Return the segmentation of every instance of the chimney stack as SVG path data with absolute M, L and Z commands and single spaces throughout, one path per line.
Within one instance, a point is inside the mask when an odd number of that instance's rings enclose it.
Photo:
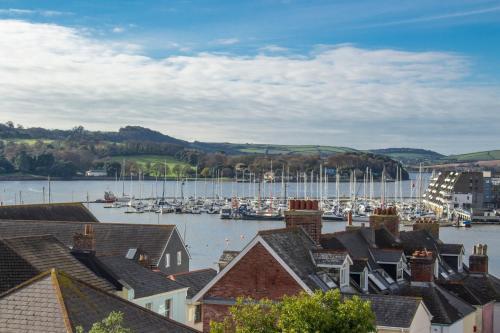
M 95 236 L 94 229 L 92 224 L 84 224 L 84 230 L 83 234 L 79 233 L 75 233 L 73 237 L 73 251 L 89 252 L 94 253 L 95 251 Z
M 469 257 L 469 271 L 472 273 L 488 273 L 488 267 L 487 244 L 479 244 L 474 246 L 473 253 Z
M 316 200 L 289 200 L 289 209 L 284 212 L 286 228 L 301 226 L 307 234 L 318 244 L 320 242 L 322 226 L 322 216 L 323 212 L 319 209 L 319 202 Z
M 427 230 L 437 241 L 439 238 L 439 232 L 440 226 L 438 221 L 433 219 L 428 218 L 420 219 L 421 218 L 417 219 L 413 225 L 413 231 L 422 230 Z
M 388 208 L 379 208 L 375 209 L 374 213 L 369 217 L 369 221 L 370 227 L 374 229 L 374 230 L 379 229 L 384 225 L 394 237 L 399 238 L 399 227 L 400 221 L 395 207 L 390 207 Z
M 411 277 L 412 282 L 434 282 L 434 265 L 435 259 L 432 252 L 425 250 L 419 251 L 415 251 L 410 259 Z
M 140 254 L 139 256 L 138 263 L 142 266 L 146 268 L 150 269 L 150 263 L 149 256 L 146 254 Z

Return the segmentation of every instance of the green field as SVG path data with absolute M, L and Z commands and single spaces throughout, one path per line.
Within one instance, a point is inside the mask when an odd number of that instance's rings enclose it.
M 125 156 L 114 156 L 110 157 L 110 161 L 115 161 L 121 163 L 125 160 L 126 161 L 132 161 L 138 165 L 142 170 L 147 171 L 148 167 L 152 166 L 157 163 L 163 165 L 166 161 L 169 171 L 168 177 L 174 177 L 173 168 L 177 165 L 179 165 L 184 168 L 184 167 L 189 166 L 194 169 L 194 168 L 187 163 L 176 159 L 170 156 L 156 155 L 129 155 Z
M 302 154 L 306 155 L 313 154 L 329 154 L 336 153 L 353 152 L 358 150 L 344 147 L 327 146 L 311 145 L 271 145 L 257 144 L 241 145 L 233 144 L 235 145 L 227 144 L 226 146 L 234 150 L 242 153 L 253 154 L 265 154 L 276 155 L 281 154 L 298 155 Z
M 4 143 L 13 142 L 17 144 L 33 145 L 37 142 L 40 141 L 44 143 L 51 143 L 55 141 L 56 140 L 46 139 L 1 139 L 0 141 L 1 141 Z
M 499 160 L 500 158 L 500 150 L 494 150 L 490 151 L 486 151 L 465 154 L 453 155 L 448 156 L 443 160 L 452 161 L 464 162 L 468 161 L 489 160 Z

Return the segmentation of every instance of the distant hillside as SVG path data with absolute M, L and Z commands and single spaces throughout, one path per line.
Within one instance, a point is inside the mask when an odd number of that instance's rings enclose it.
M 190 144 L 186 141 L 180 140 L 150 129 L 138 126 L 127 126 L 119 129 L 118 132 L 89 131 L 80 126 L 74 128 L 70 130 L 47 129 L 36 127 L 29 128 L 15 127 L 12 125 L 0 124 L 0 139 L 7 139 L 40 140 L 78 140 L 101 141 L 117 142 L 118 143 L 129 141 L 147 141 L 152 142 L 174 144 L 182 146 L 187 146 Z
M 382 155 L 387 156 L 393 159 L 401 162 L 406 165 L 409 165 L 421 163 L 428 163 L 440 160 L 447 156 L 441 154 L 434 151 L 422 149 L 408 148 L 387 148 L 385 149 L 374 149 L 369 151 L 373 153 Z
M 333 154 L 351 152 L 360 152 L 354 148 L 330 146 L 308 145 L 283 145 L 261 144 L 245 144 L 223 143 L 207 143 L 195 141 L 191 146 L 192 147 L 206 151 L 217 152 L 223 152 L 227 154 L 254 154 L 277 155 L 315 155 L 328 156 Z
M 443 161 L 450 162 L 468 162 L 483 161 L 500 160 L 500 150 L 493 150 L 489 151 L 486 151 L 456 155 L 452 155 L 442 158 Z

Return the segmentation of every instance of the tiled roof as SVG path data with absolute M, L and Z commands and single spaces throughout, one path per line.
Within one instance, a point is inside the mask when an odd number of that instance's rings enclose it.
M 204 287 L 216 276 L 217 272 L 213 269 L 209 268 L 210 269 L 203 269 L 189 272 L 174 274 L 169 276 L 169 278 L 185 286 L 189 287 L 188 292 L 188 298 L 191 298 L 199 292 Z
M 125 255 L 130 248 L 141 248 L 141 250 L 148 254 L 151 259 L 152 264 L 157 264 L 171 235 L 175 228 L 175 225 L 158 225 L 136 224 L 112 223 L 93 223 L 93 228 L 96 240 L 96 256 L 104 256 Z M 0 221 L 0 238 L 9 238 L 30 235 L 45 235 L 49 234 L 53 235 L 66 246 L 72 247 L 73 243 L 73 237 L 75 233 L 83 233 L 85 223 L 81 222 L 35 221 Z
M 402 258 L 404 254 L 405 253 L 401 250 L 395 249 L 382 249 L 373 248 L 371 251 L 376 261 L 380 263 L 380 262 L 387 263 L 398 263 Z
M 376 295 L 372 294 L 370 295 L 360 295 L 361 299 L 370 301 L 372 309 L 376 318 L 376 325 L 381 326 L 403 328 L 409 328 L 414 320 L 417 310 L 422 300 L 421 298 L 397 296 L 391 295 Z
M 219 259 L 219 264 L 226 265 L 230 263 L 240 252 L 241 251 L 226 250 L 225 249 Z
M 0 266 L 9 268 L 0 274 L 0 292 L 3 292 L 37 275 L 42 272 L 55 268 L 62 270 L 75 277 L 82 279 L 95 286 L 110 291 L 114 291 L 115 287 L 110 284 L 105 280 L 98 277 L 91 271 L 71 255 L 68 248 L 51 235 L 35 236 L 20 237 L 0 240 Z
M 437 253 L 439 248 L 439 242 L 426 230 L 416 230 L 414 231 L 401 231 L 400 234 L 401 246 L 402 244 L 406 256 L 411 256 L 415 250 L 419 250 L 426 249 L 435 253 Z
M 350 272 L 354 272 L 359 273 L 363 271 L 367 265 L 367 259 L 355 259 L 357 260 L 353 260 L 353 265 L 350 266 Z
M 348 255 L 346 251 L 338 252 L 340 251 L 324 250 L 312 250 L 311 253 L 314 261 L 317 266 L 339 266 L 343 264 L 345 260 Z
M 429 311 L 433 316 L 432 323 L 450 325 L 463 318 L 475 310 L 472 306 L 438 286 L 430 283 L 426 283 L 421 285 L 410 285 L 402 286 L 397 292 L 398 295 L 406 296 L 421 297 Z
M 98 322 L 105 318 L 113 311 L 121 311 L 124 317 L 123 326 L 130 329 L 135 333 L 174 332 L 197 332 L 186 326 L 138 306 L 119 297 L 101 290 L 56 270 L 43 273 L 0 296 L 0 327 L 8 332 L 74 332 L 77 326 L 81 326 L 85 331 L 89 330 L 93 323 Z
M 441 254 L 449 254 L 458 255 L 462 254 L 463 248 L 463 244 L 439 244 L 438 247 L 440 251 Z
M 169 279 L 165 277 L 165 275 L 159 272 L 155 272 L 143 267 L 134 260 L 130 260 L 122 256 L 108 256 L 106 257 L 100 257 L 99 260 L 117 277 L 125 282 L 134 289 L 134 298 L 140 298 L 186 288 L 185 286 Z
M 467 274 L 461 282 L 470 290 L 471 290 L 478 299 L 485 304 L 489 302 L 494 301 L 500 302 L 500 280 L 497 278 L 489 274 Z
M 299 228 L 276 229 L 274 230 L 261 231 L 258 233 L 262 238 L 274 251 L 294 272 L 311 290 L 319 289 L 317 283 L 310 278 L 310 276 L 315 274 L 316 268 L 309 251 L 316 248 L 316 246 L 313 240 L 307 235 L 303 229 L 299 227 Z
M 40 204 L 16 205 L 0 206 L 0 220 L 33 220 L 56 221 L 68 221 L 91 222 L 99 222 L 95 216 L 81 203 L 56 203 L 52 204 Z

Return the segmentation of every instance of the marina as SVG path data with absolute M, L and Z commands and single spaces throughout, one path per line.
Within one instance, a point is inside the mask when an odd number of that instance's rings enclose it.
M 213 186 L 221 198 L 216 201 L 220 203 L 220 209 L 194 210 L 175 213 L 175 208 L 148 208 L 148 199 L 143 201 L 141 213 L 129 213 L 138 208 L 131 208 L 127 202 L 117 203 L 90 203 L 98 199 L 102 199 L 105 191 L 119 193 L 122 184 L 111 181 L 94 181 L 51 181 L 51 202 L 83 202 L 100 221 L 107 222 L 158 224 L 175 224 L 185 240 L 191 253 L 193 269 L 205 267 L 215 267 L 221 252 L 226 249 L 239 250 L 254 236 L 257 231 L 284 227 L 284 222 L 277 218 L 232 218 L 231 194 L 253 191 L 252 184 L 231 182 L 212 183 L 210 180 L 186 181 L 182 187 L 180 182 L 170 181 L 165 182 L 165 198 L 167 202 L 181 202 L 181 191 L 186 202 L 215 202 L 211 196 Z M 442 227 L 441 237 L 444 241 L 464 243 L 466 254 L 479 239 L 490 244 L 490 252 L 491 270 L 495 273 L 500 273 L 500 248 L 497 240 L 500 236 L 500 227 L 495 225 L 475 225 L 471 228 L 460 228 Z M 43 202 L 43 194 L 48 185 L 46 181 L 0 182 L 1 200 L 4 204 L 19 203 L 19 195 L 24 204 Z M 350 201 L 350 194 L 352 190 L 352 183 L 339 182 L 337 186 L 333 183 L 322 184 L 323 190 L 329 193 L 327 201 L 332 207 L 337 201 L 347 205 Z M 133 196 L 140 197 L 141 192 L 161 196 L 163 189 L 163 182 L 147 181 L 140 182 L 125 182 L 125 186 Z M 398 188 L 402 189 L 400 196 L 408 203 L 415 202 L 415 185 L 418 174 L 411 174 L 411 180 L 402 182 Z M 346 224 L 345 218 L 328 217 L 326 213 L 323 223 L 323 232 L 331 232 L 343 230 Z M 282 185 L 268 183 L 262 185 L 262 193 L 280 193 Z M 387 198 L 394 198 L 395 188 L 394 183 L 387 183 L 386 188 Z M 360 225 L 369 221 L 366 217 L 353 215 L 353 225 Z M 318 182 L 308 185 L 308 193 L 319 193 Z M 380 182 L 373 182 L 373 193 L 380 193 L 381 187 Z M 411 223 L 402 222 L 402 230 L 409 230 Z M 424 188 L 430 175 L 424 174 L 423 186 Z M 274 207 L 279 209 L 279 198 L 275 199 Z M 297 188 L 297 183 L 289 183 L 288 188 Z M 358 192 L 363 194 L 363 184 L 358 185 Z M 299 197 L 305 193 L 302 183 Z M 243 197 L 243 199 L 255 202 L 255 198 Z M 225 209 L 227 214 L 224 219 L 220 212 Z M 268 200 L 261 199 L 263 206 Z M 339 199 L 335 198 L 338 189 Z M 45 197 L 47 201 L 48 194 L 46 189 Z M 360 203 L 364 200 L 356 200 Z M 117 208 L 105 208 L 114 206 Z M 449 223 L 442 226 L 450 226 Z

